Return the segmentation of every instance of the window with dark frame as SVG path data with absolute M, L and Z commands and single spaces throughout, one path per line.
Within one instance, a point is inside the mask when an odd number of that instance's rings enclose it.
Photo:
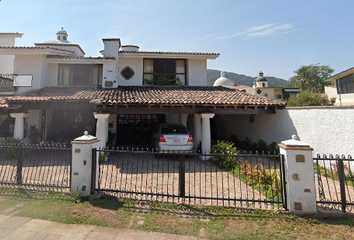
M 59 72 L 58 85 L 65 86 L 100 86 L 102 83 L 102 65 L 98 64 L 59 64 Z
M 184 59 L 144 59 L 143 76 L 143 80 L 148 79 L 146 80 L 151 80 L 155 79 L 155 80 L 160 77 L 165 77 L 169 79 L 176 79 L 178 78 L 183 85 L 186 85 L 186 60 Z M 171 82 L 171 85 L 173 85 L 177 82 Z
M 354 93 L 354 79 L 353 74 L 350 74 L 336 80 L 337 89 L 337 93 L 339 94 L 343 94 Z

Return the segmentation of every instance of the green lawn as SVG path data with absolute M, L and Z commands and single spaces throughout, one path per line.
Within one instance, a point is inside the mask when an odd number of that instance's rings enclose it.
M 202 239 L 354 239 L 354 219 L 349 217 L 335 218 L 312 216 L 296 216 L 277 211 L 245 210 L 226 208 L 193 206 L 170 204 L 154 203 L 138 204 L 133 200 L 111 198 L 82 200 L 77 203 L 74 198 L 57 194 L 45 195 L 39 199 L 26 191 L 11 195 L 16 197 L 0 196 L 0 214 L 20 216 L 74 224 L 88 224 L 118 228 L 125 228 L 192 236 L 198 237 Z

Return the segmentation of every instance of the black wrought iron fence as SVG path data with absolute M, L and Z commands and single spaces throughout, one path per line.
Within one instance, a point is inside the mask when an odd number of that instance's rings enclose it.
M 342 156 L 338 155 L 335 156 L 331 155 L 324 155 L 322 156 L 318 155 L 313 159 L 314 165 L 316 187 L 317 197 L 316 195 L 317 202 L 322 209 L 329 210 L 342 210 L 343 212 L 350 211 L 354 211 L 354 161 L 350 155 L 346 157 L 343 154 Z
M 181 152 L 157 153 L 149 151 L 115 150 L 106 150 L 95 150 L 94 154 L 99 162 L 99 168 L 97 169 L 98 179 L 94 190 L 101 193 L 113 195 L 120 197 L 143 200 L 218 206 L 264 208 L 282 208 L 282 190 L 279 155 L 260 155 L 250 154 L 228 155 L 186 153 Z M 227 171 L 215 164 L 214 157 L 227 157 L 236 162 L 236 168 Z
M 0 91 L 14 91 L 17 89 L 13 86 L 14 76 L 13 74 L 0 74 Z
M 3 143 L 0 143 L 0 187 L 13 188 L 20 188 L 32 190 L 36 190 L 60 192 L 70 192 L 71 160 L 71 148 L 66 146 L 52 145 L 11 145 Z

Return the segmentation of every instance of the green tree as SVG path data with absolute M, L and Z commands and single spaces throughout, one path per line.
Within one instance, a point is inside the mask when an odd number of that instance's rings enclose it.
M 298 88 L 303 91 L 307 91 L 316 92 L 320 93 L 325 91 L 324 90 L 325 80 L 331 76 L 331 75 L 334 71 L 332 68 L 327 65 L 312 64 L 310 65 L 306 65 L 302 66 L 293 73 L 297 74 L 291 78 L 290 81 L 290 87 L 294 87 Z
M 328 98 L 325 94 L 308 91 L 304 90 L 306 91 L 300 91 L 300 93 L 295 96 L 291 97 L 287 102 L 287 106 L 321 106 L 329 104 L 329 102 Z

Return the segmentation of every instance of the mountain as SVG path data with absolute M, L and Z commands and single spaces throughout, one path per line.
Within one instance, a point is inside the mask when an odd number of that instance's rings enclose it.
M 252 77 L 235 73 L 231 72 L 225 72 L 224 70 L 225 76 L 225 77 L 232 81 L 233 79 L 236 83 L 236 85 L 242 85 L 253 86 L 254 82 L 257 77 Z M 284 87 L 282 88 L 288 87 L 289 81 L 279 78 L 267 76 L 265 76 L 268 81 L 268 86 L 271 87 Z M 207 69 L 207 84 L 208 86 L 212 86 L 216 79 L 220 78 L 220 70 Z

